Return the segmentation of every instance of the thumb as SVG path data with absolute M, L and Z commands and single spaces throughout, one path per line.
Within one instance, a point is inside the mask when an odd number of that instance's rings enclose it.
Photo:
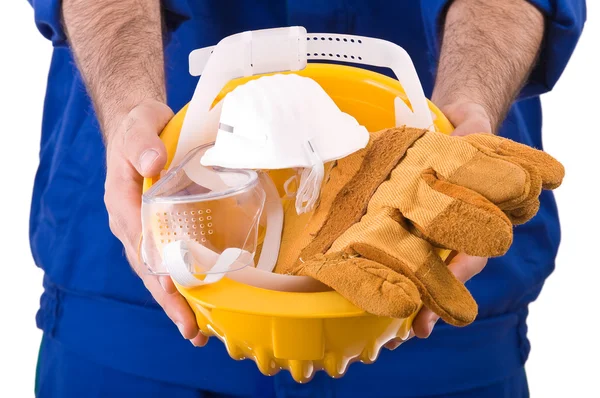
M 491 133 L 491 126 L 489 120 L 482 117 L 478 115 L 475 115 L 470 118 L 465 120 L 461 123 L 455 124 L 456 128 L 451 135 L 456 136 L 467 136 L 472 134 L 476 134 Z
M 492 124 L 490 116 L 484 107 L 479 104 L 471 102 L 460 102 L 447 105 L 442 108 L 442 110 L 446 116 L 455 127 L 455 129 L 452 133 L 453 136 L 464 136 L 476 133 L 492 133 Z
M 166 104 L 156 101 L 144 101 L 130 111 L 124 122 L 123 127 L 122 153 L 142 177 L 152 177 L 158 175 L 165 165 L 167 160 L 166 148 L 158 136 L 168 122 L 173 116 L 173 112 Z
M 463 284 L 482 271 L 487 263 L 487 258 L 481 257 L 470 256 L 463 253 L 457 253 L 450 261 L 448 268 L 457 279 Z M 436 314 L 430 309 L 426 307 L 423 307 L 414 319 L 412 328 L 415 335 L 420 338 L 427 338 L 431 333 L 435 324 L 439 320 L 440 316 Z

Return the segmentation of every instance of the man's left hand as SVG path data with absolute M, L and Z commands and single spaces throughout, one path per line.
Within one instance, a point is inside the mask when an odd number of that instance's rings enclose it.
M 453 136 L 463 136 L 476 133 L 492 133 L 492 123 L 484 107 L 478 104 L 470 102 L 463 102 L 446 106 L 441 109 L 454 126 Z M 458 280 L 464 283 L 482 271 L 487 263 L 488 258 L 471 256 L 463 253 L 458 253 L 449 262 L 448 267 Z M 427 338 L 431 333 L 436 323 L 440 317 L 428 308 L 423 307 L 414 319 L 411 333 L 407 340 L 411 338 L 415 336 L 421 338 Z M 406 340 L 394 339 L 384 346 L 392 351 Z

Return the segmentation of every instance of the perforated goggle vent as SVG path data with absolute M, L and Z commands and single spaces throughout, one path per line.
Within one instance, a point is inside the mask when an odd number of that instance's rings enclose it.
M 203 243 L 207 241 L 206 236 L 213 234 L 213 223 L 212 210 L 209 208 L 199 208 L 194 210 L 179 212 L 156 212 L 155 214 L 160 236 L 160 243 L 165 244 L 181 238 L 186 237 L 197 242 Z

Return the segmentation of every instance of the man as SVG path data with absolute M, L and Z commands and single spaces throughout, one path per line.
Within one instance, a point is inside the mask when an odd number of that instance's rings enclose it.
M 32 0 L 38 29 L 54 44 L 43 119 L 40 164 L 35 183 L 31 219 L 31 246 L 37 264 L 45 270 L 43 295 L 37 321 L 44 334 L 38 367 L 36 391 L 39 397 L 108 396 L 182 397 L 227 396 L 288 397 L 297 396 L 455 397 L 528 397 L 524 365 L 530 349 L 526 331 L 527 305 L 537 297 L 547 276 L 552 272 L 559 239 L 558 215 L 551 192 L 542 193 L 540 211 L 532 221 L 516 229 L 512 248 L 505 257 L 489 260 L 458 254 L 449 267 L 463 282 L 480 273 L 466 284 L 480 305 L 478 320 L 466 328 L 449 327 L 425 308 L 417 317 L 413 332 L 422 339 L 411 339 L 395 351 L 384 350 L 375 365 L 353 365 L 342 379 L 334 380 L 321 373 L 308 385 L 297 385 L 285 371 L 273 377 L 262 376 L 251 361 L 231 361 L 222 344 L 199 333 L 191 311 L 170 280 L 141 274 L 137 256 L 140 228 L 140 197 L 142 176 L 154 176 L 165 164 L 166 152 L 157 135 L 170 117 L 190 99 L 197 81 L 187 73 L 189 52 L 241 31 L 292 25 L 304 25 L 309 32 L 345 33 L 382 38 L 403 46 L 413 59 L 426 92 L 449 117 L 459 135 L 481 132 L 495 133 L 535 147 L 541 148 L 541 109 L 539 95 L 551 89 L 565 67 L 583 27 L 585 12 L 584 0 L 479 0 L 365 1 L 110 0 Z M 391 342 L 387 347 L 393 349 L 402 342 Z

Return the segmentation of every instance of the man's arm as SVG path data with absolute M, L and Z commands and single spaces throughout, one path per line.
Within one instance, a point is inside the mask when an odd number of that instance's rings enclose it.
M 443 27 L 441 50 L 434 91 L 432 96 L 433 102 L 443 109 L 450 107 L 449 116 L 454 117 L 452 110 L 462 104 L 477 104 L 490 121 L 492 132 L 495 132 L 505 117 L 511 105 L 526 81 L 537 59 L 544 32 L 544 18 L 541 12 L 526 0 L 506 0 L 493 2 L 484 0 L 454 0 L 448 8 Z
M 148 275 L 143 271 L 137 255 L 141 234 L 141 205 L 142 177 L 151 177 L 159 174 L 166 162 L 166 151 L 158 135 L 173 114 L 166 104 L 161 0 L 62 0 L 62 17 L 68 41 L 93 103 L 106 142 L 107 162 L 107 175 L 105 185 L 105 201 L 109 216 L 110 229 L 123 244 L 129 261 L 155 299 L 178 327 L 183 336 L 196 345 L 204 345 L 207 339 L 198 330 L 194 314 L 168 277 L 159 278 Z
M 525 0 L 488 1 L 484 0 L 454 0 L 448 9 L 443 27 L 442 44 L 436 79 L 432 97 L 433 102 L 440 107 L 456 128 L 454 135 L 466 135 L 474 133 L 494 133 L 502 122 L 535 64 L 544 33 L 544 18 L 540 11 Z M 487 258 L 469 256 L 461 252 L 453 258 L 448 266 L 458 279 L 465 282 L 481 271 L 487 263 Z M 414 333 L 419 337 L 428 337 L 439 317 L 427 308 L 423 308 L 415 319 L 413 326 Z
M 159 0 L 136 1 L 132 0 L 106 0 L 101 2 L 85 0 L 63 0 L 63 17 L 66 33 L 80 71 L 93 101 L 96 112 L 105 136 L 114 132 L 118 128 L 114 125 L 126 116 L 129 111 L 144 100 L 148 99 L 162 102 L 166 101 L 165 87 L 161 11 Z

